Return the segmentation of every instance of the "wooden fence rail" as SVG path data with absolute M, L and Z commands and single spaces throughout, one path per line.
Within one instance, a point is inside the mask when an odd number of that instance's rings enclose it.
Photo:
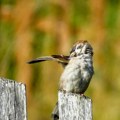
M 0 78 L 0 120 L 27 120 L 26 103 L 26 92 L 25 85 L 21 83 L 18 83 L 12 80 L 9 80 L 4 78 Z M 58 96 L 58 100 L 59 116 L 59 120 L 92 120 L 92 104 L 91 99 L 85 96 L 82 96 L 78 94 L 69 93 L 65 93 L 61 91 L 59 91 Z
M 21 83 L 18 83 L 12 80 L 9 80 L 4 78 L 0 78 L 0 120 L 27 120 L 26 105 L 26 92 L 25 85 Z

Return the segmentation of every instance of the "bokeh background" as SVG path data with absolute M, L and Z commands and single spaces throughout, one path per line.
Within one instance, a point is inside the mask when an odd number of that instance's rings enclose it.
M 92 45 L 94 49 L 94 63 L 95 73 L 91 83 L 85 95 L 89 96 L 93 102 L 93 116 L 94 120 L 120 120 L 120 0 L 0 0 L 0 76 L 11 79 L 21 82 L 25 83 L 27 87 L 28 120 L 51 120 L 50 116 L 53 108 L 57 100 L 58 83 L 60 75 L 63 70 L 59 64 L 52 62 L 45 62 L 40 64 L 28 65 L 26 62 L 34 58 L 41 56 L 55 54 L 61 54 L 68 55 L 71 47 L 77 40 L 84 39 L 88 40 Z

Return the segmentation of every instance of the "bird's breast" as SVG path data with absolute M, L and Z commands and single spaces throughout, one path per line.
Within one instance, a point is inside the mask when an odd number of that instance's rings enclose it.
M 78 59 L 78 60 L 76 59 L 71 61 L 70 61 L 68 65 L 65 68 L 61 76 L 60 81 L 60 89 L 65 90 L 67 92 L 73 92 L 78 93 L 79 91 L 79 93 L 86 90 L 87 87 L 91 78 L 91 76 L 90 72 L 88 68 L 88 64 L 84 61 L 82 59 L 82 61 Z
M 60 89 L 64 90 L 68 92 L 72 92 L 75 87 L 75 83 L 76 85 L 80 80 L 81 74 L 81 70 L 80 65 L 74 63 L 73 65 L 73 63 L 69 63 L 65 68 L 61 76 L 60 81 Z

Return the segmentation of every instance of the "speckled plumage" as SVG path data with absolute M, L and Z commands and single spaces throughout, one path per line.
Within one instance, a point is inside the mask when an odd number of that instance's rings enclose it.
M 91 79 L 94 72 L 93 68 L 93 64 L 92 60 L 93 52 L 91 45 L 86 41 L 79 41 L 74 45 L 73 46 L 73 47 L 71 51 L 71 55 L 70 53 L 71 58 L 64 70 L 61 76 L 60 81 L 60 89 L 66 91 L 66 92 L 79 93 L 83 94 L 86 90 L 87 89 Z
M 82 54 L 80 56 L 74 57 L 71 58 L 68 64 L 65 68 L 61 76 L 60 81 L 60 89 L 66 91 L 66 92 L 79 93 L 84 93 L 86 90 L 89 84 L 91 79 L 94 72 L 93 71 L 92 60 L 92 56 L 85 54 L 86 55 Z

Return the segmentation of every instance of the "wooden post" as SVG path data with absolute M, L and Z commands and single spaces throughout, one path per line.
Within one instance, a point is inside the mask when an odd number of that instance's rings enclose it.
M 59 116 L 59 120 L 92 120 L 92 104 L 91 99 L 85 96 L 81 96 L 80 94 L 67 93 L 61 92 L 63 91 L 59 91 L 58 96 Z
M 26 105 L 26 94 L 25 85 L 21 83 L 18 83 L 14 81 L 3 78 L 0 78 L 0 120 L 27 120 Z

